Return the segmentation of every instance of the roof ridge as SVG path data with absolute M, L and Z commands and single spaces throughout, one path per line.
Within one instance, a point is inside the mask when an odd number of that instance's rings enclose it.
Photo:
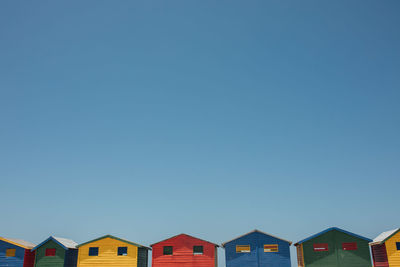
M 199 238 L 185 233 L 180 233 L 182 234 L 178 234 L 168 238 L 162 240 L 152 244 L 149 246 L 151 247 L 157 244 L 171 239 L 179 236 L 183 235 L 196 239 L 212 244 L 218 247 L 219 247 L 219 245 L 215 243 Z
M 222 248 L 223 247 L 228 243 L 245 236 L 250 234 L 256 232 L 269 236 L 273 237 L 280 240 L 287 242 L 291 245 L 292 243 L 293 242 L 276 236 L 262 231 L 257 229 L 255 229 L 251 231 L 236 237 L 232 239 L 221 244 Z
M 296 246 L 314 238 L 331 231 L 336 230 L 349 235 L 371 242 L 372 240 L 368 238 L 362 236 L 337 227 L 331 227 L 322 231 L 310 236 L 309 237 L 295 243 L 294 245 Z
M 134 245 L 138 247 L 141 247 L 146 248 L 151 250 L 152 249 L 148 247 L 131 241 L 121 238 L 114 236 L 110 234 L 106 234 L 108 235 L 101 236 L 97 238 L 91 240 L 77 245 L 77 249 L 78 248 L 82 246 L 99 240 L 107 238 L 111 238 L 123 242 Z

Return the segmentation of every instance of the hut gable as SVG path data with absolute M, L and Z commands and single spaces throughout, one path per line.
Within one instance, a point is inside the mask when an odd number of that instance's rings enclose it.
M 370 258 L 370 254 L 368 244 L 371 240 L 356 234 L 343 230 L 339 228 L 333 227 L 300 241 L 295 244 L 300 254 L 298 265 L 308 267 L 324 267 L 328 266 L 333 267 L 339 266 L 354 267 L 366 267 L 371 265 Z
M 204 240 L 185 234 L 180 234 L 151 245 L 153 250 L 152 255 L 152 267 L 194 267 L 192 266 L 201 267 L 217 267 L 217 244 Z
M 52 236 L 47 239 L 34 248 L 33 247 L 33 251 L 36 251 L 35 263 L 35 267 L 77 267 L 77 262 L 78 250 L 76 249 L 77 243 L 72 240 L 64 238 L 54 237 Z
M 148 253 L 149 248 L 145 246 L 126 240 L 110 235 L 106 235 L 82 244 L 78 245 L 79 250 L 78 265 L 80 267 L 124 266 L 141 267 L 147 267 Z
M 290 267 L 290 246 L 292 242 L 258 230 L 253 231 L 226 242 L 221 245 L 225 248 L 226 264 L 227 267 L 240 267 L 242 266 L 255 267 L 269 266 L 274 267 Z
M 35 246 L 34 244 L 23 240 L 0 237 L 0 266 L 21 267 L 34 267 L 34 261 L 35 253 L 30 250 Z

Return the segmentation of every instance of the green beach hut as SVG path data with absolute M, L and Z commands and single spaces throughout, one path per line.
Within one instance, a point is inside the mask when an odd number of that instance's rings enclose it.
M 76 247 L 78 244 L 72 240 L 64 238 L 55 237 L 51 236 L 40 244 L 31 250 L 36 251 L 35 263 L 34 267 L 76 267 L 77 265 L 78 250 Z
M 298 266 L 301 267 L 371 267 L 371 259 L 369 245 L 370 239 L 363 237 L 336 227 L 333 227 L 300 241 L 295 244 L 297 250 Z

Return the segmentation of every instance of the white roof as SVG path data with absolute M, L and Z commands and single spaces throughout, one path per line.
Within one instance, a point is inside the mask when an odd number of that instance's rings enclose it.
M 396 229 L 384 232 L 379 235 L 374 239 L 373 240 L 370 244 L 375 244 L 380 243 L 384 241 L 396 232 L 400 230 L 400 228 L 398 228 Z
M 53 238 L 63 245 L 68 248 L 76 248 L 76 247 L 78 244 L 72 240 L 64 238 L 56 237 L 53 236 Z

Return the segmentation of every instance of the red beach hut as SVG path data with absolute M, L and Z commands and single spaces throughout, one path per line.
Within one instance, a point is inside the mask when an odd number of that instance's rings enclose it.
M 180 234 L 151 245 L 152 249 L 152 267 L 217 267 L 217 249 L 218 245 L 186 234 Z

